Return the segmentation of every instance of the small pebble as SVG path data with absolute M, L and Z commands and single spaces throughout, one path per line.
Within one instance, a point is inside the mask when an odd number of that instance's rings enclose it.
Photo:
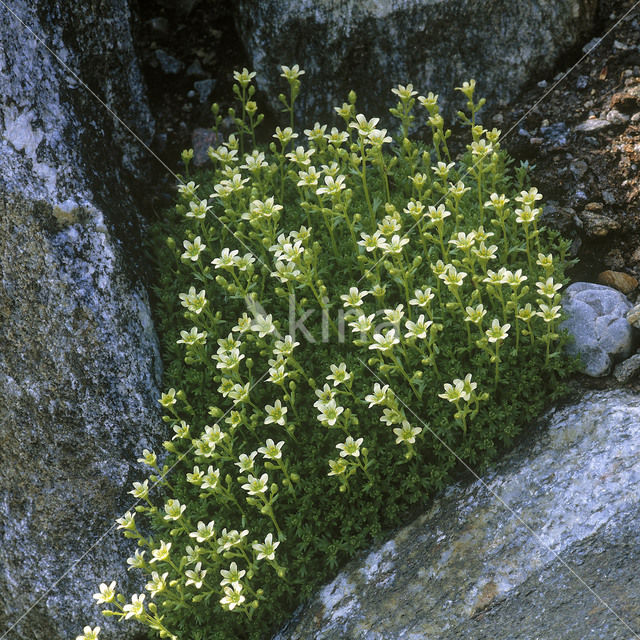
M 584 132 L 594 132 L 602 130 L 611 126 L 611 122 L 605 119 L 595 118 L 591 118 L 581 123 L 575 127 L 575 131 Z
M 162 17 L 155 17 L 147 21 L 147 23 L 151 30 L 157 34 L 163 35 L 167 35 L 169 31 L 169 22 L 166 18 Z
M 209 98 L 215 87 L 216 83 L 216 79 L 208 79 L 204 80 L 194 82 L 194 87 L 198 93 L 199 97 L 200 103 L 205 103 Z
M 602 237 L 607 236 L 610 231 L 618 230 L 620 227 L 619 223 L 615 220 L 607 216 L 587 210 L 585 210 L 581 213 L 580 218 L 584 225 L 585 234 L 590 237 Z
M 624 384 L 630 381 L 637 374 L 640 369 L 640 357 L 639 353 L 634 355 L 615 366 L 613 374 L 616 379 L 620 384 Z
M 200 78 L 206 76 L 206 75 L 199 60 L 197 59 L 187 68 L 186 73 L 188 77 L 198 77 Z
M 184 68 L 184 64 L 161 49 L 157 49 L 155 52 L 155 56 L 159 63 L 163 72 L 169 75 L 176 75 Z
M 615 109 L 613 109 L 608 112 L 605 119 L 615 125 L 623 124 L 629 121 L 630 117 L 624 114 Z
M 582 75 L 581 75 L 577 78 L 576 85 L 577 89 L 584 89 L 588 86 L 588 82 L 589 80 L 588 76 Z
M 546 80 L 542 80 L 538 82 L 537 85 L 540 88 L 545 88 L 548 86 L 548 82 Z
M 620 271 L 607 270 L 602 272 L 598 275 L 598 283 L 615 288 L 622 293 L 626 295 L 630 293 L 636 289 L 638 285 L 637 279 L 632 276 Z

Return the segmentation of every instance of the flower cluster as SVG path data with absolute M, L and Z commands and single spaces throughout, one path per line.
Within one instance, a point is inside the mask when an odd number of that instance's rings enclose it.
M 303 71 L 297 66 L 281 68 L 289 92 L 280 96 L 289 123 L 276 129 L 267 147 L 257 145 L 255 131 L 262 119 L 255 99 L 254 74 L 246 69 L 234 75 L 239 110 L 229 110 L 237 131 L 210 151 L 211 172 L 189 175 L 189 153 L 183 154 L 187 173 L 181 186 L 162 263 L 164 328 L 172 343 L 167 348 L 169 389 L 159 399 L 171 438 L 164 443 L 170 461 L 146 450 L 140 460 L 150 468 L 150 478 L 133 484 L 135 507 L 117 520 L 119 529 L 140 546 L 127 563 L 147 576 L 146 592 L 126 598 L 112 584 L 101 584 L 95 597 L 112 617 L 137 619 L 167 638 L 189 624 L 188 613 L 231 638 L 246 637 L 248 623 L 266 632 L 285 615 L 281 602 L 295 603 L 330 572 L 444 484 L 458 458 L 485 465 L 541 407 L 551 389 L 558 390 L 565 363 L 557 357 L 562 346 L 560 291 L 565 280 L 565 244 L 543 228 L 541 194 L 527 184 L 524 167 L 512 174 L 497 130 L 488 131 L 475 120 L 484 100 L 474 100 L 475 82 L 462 85 L 468 112 L 460 117 L 472 134 L 465 153 L 453 159 L 447 141 L 450 137 L 434 94 L 419 95 L 412 85 L 394 87 L 397 134 L 358 111 L 354 92 L 336 111 L 338 126 L 318 123 L 302 132 L 296 131 L 294 113 Z M 409 135 L 419 117 L 430 132 L 430 149 Z M 155 533 L 149 536 L 135 517 L 150 519 Z M 82 640 L 95 639 L 100 629 L 87 627 Z M 218 105 L 213 106 L 216 132 L 222 120 Z

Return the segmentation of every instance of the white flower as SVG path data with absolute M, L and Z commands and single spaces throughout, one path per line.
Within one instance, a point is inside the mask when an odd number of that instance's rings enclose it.
M 559 305 L 555 306 L 546 305 L 541 303 L 540 305 L 540 311 L 537 311 L 535 314 L 541 317 L 547 323 L 551 322 L 555 319 L 560 318 L 560 311 L 561 307 Z
M 410 444 L 414 444 L 417 435 L 419 435 L 422 431 L 422 427 L 412 427 L 408 421 L 403 421 L 401 427 L 395 428 L 393 429 L 393 433 L 397 436 L 396 440 L 396 444 L 402 444 L 400 443 Z
M 229 570 L 220 569 L 220 573 L 224 579 L 220 583 L 221 586 L 229 585 L 233 588 L 236 585 L 241 585 L 240 581 L 244 576 L 247 572 L 244 570 L 239 570 L 235 561 L 230 564 Z
M 432 292 L 431 288 L 426 288 L 424 291 L 420 289 L 415 289 L 414 294 L 415 298 L 409 300 L 409 304 L 413 306 L 418 306 L 424 308 L 428 306 L 431 300 L 435 297 Z
M 397 255 L 403 252 L 403 247 L 409 243 L 409 238 L 403 237 L 401 238 L 398 234 L 394 234 L 390 241 L 386 242 L 383 248 L 386 254 L 392 254 Z
M 545 282 L 536 282 L 537 290 L 537 294 L 544 296 L 550 300 L 553 300 L 556 294 L 562 287 L 562 283 L 554 283 L 553 277 L 549 277 Z
M 281 356 L 284 358 L 291 356 L 295 348 L 301 344 L 298 341 L 294 342 L 292 335 L 286 335 L 283 341 L 279 340 L 274 344 L 273 354 L 277 356 Z
M 268 490 L 268 480 L 269 482 L 268 474 L 263 473 L 260 478 L 257 478 L 251 474 L 249 474 L 247 479 L 247 483 L 243 484 L 242 487 L 250 496 L 258 495 L 264 493 Z
M 213 264 L 216 269 L 228 269 L 234 267 L 237 259 L 238 250 L 231 250 L 226 247 L 222 249 L 221 256 L 212 260 L 211 264 Z
M 538 191 L 537 187 L 533 187 L 526 191 L 521 191 L 520 195 L 515 198 L 515 200 L 521 203 L 525 206 L 533 207 L 536 201 L 542 199 L 542 195 Z
M 188 578 L 185 583 L 185 586 L 193 585 L 197 590 L 201 588 L 205 578 L 207 570 L 201 570 L 201 562 L 197 562 L 193 570 L 186 570 L 184 575 Z
M 272 314 L 268 314 L 266 317 L 261 314 L 259 314 L 255 317 L 254 322 L 251 326 L 252 331 L 257 332 L 260 338 L 264 338 L 265 336 L 270 334 L 274 332 L 276 328 L 272 320 Z
M 104 583 L 100 584 L 99 589 L 99 593 L 93 594 L 93 598 L 96 600 L 97 604 L 110 603 L 114 601 L 116 596 L 115 587 L 117 582 L 113 581 L 108 585 Z
M 186 509 L 186 505 L 181 504 L 178 500 L 174 499 L 169 499 L 165 505 L 165 513 L 164 520 L 173 521 L 178 520 Z
M 358 245 L 363 246 L 367 252 L 371 252 L 376 249 L 382 249 L 386 246 L 386 241 L 379 229 L 372 235 L 366 234 L 365 232 L 361 232 L 361 236 L 362 240 L 358 241 Z
M 196 292 L 195 287 L 191 286 L 187 294 L 183 293 L 178 294 L 181 301 L 181 305 L 187 308 L 191 312 L 197 314 L 201 313 L 207 301 L 206 298 L 204 289 L 197 293 Z
M 321 423 L 325 423 L 331 427 L 335 425 L 339 417 L 344 411 L 344 407 L 337 405 L 335 399 L 331 399 L 326 403 L 318 406 L 319 414 L 317 418 Z
M 197 236 L 192 243 L 187 240 L 184 240 L 183 244 L 185 251 L 180 257 L 185 260 L 190 260 L 194 262 L 198 260 L 200 253 L 206 249 L 206 245 L 201 243 L 201 237 Z
M 145 587 L 151 594 L 152 598 L 166 589 L 166 580 L 168 576 L 168 572 L 166 572 L 161 575 L 157 572 L 153 571 L 151 575 L 151 581 L 146 584 Z
M 318 181 L 321 175 L 314 166 L 309 166 L 306 171 L 301 169 L 298 173 L 300 179 L 297 183 L 297 186 L 302 187 L 311 187 L 316 188 L 318 184 Z
M 360 456 L 360 447 L 363 443 L 363 439 L 362 437 L 355 440 L 350 436 L 348 436 L 344 443 L 340 443 L 336 445 L 336 448 L 340 450 L 340 457 L 352 456 L 356 458 Z
M 373 326 L 373 321 L 375 317 L 375 314 L 367 315 L 361 313 L 352 321 L 348 323 L 351 328 L 353 332 L 360 333 L 365 333 L 365 334 L 371 330 Z
M 289 81 L 297 80 L 301 75 L 305 74 L 305 71 L 301 69 L 297 63 L 293 67 L 289 67 L 281 64 L 282 73 L 280 75 Z
M 343 305 L 345 308 L 350 307 L 354 308 L 359 307 L 363 304 L 363 300 L 370 292 L 366 290 L 360 292 L 357 287 L 350 287 L 349 293 L 341 295 L 340 297 L 343 301 Z
M 157 561 L 166 561 L 169 557 L 171 547 L 173 543 L 168 543 L 161 541 L 160 547 L 152 550 L 152 558 L 149 563 L 153 563 Z
M 282 406 L 281 402 L 278 398 L 273 405 L 265 405 L 265 412 L 268 414 L 264 421 L 265 424 L 269 424 L 274 423 L 284 427 L 286 420 L 286 415 L 289 409 L 285 406 Z
M 379 350 L 386 353 L 392 350 L 394 345 L 398 344 L 401 341 L 396 337 L 395 330 L 392 328 L 385 331 L 381 334 L 379 333 L 373 335 L 373 343 L 369 345 L 369 350 Z
M 124 619 L 128 619 L 132 617 L 136 618 L 140 618 L 144 613 L 144 606 L 143 602 L 145 598 L 145 594 L 138 595 L 134 594 L 132 597 L 131 603 L 124 605 L 123 610 L 125 614 Z
M 265 538 L 264 544 L 258 543 L 253 543 L 252 547 L 257 553 L 256 559 L 259 560 L 266 559 L 272 561 L 275 559 L 275 551 L 280 543 L 279 541 L 273 542 L 273 534 L 269 533 Z
M 409 339 L 411 338 L 426 339 L 428 330 L 433 323 L 429 320 L 425 321 L 425 315 L 421 313 L 416 322 L 408 321 L 405 324 L 407 331 L 405 338 Z
M 199 332 L 197 327 L 193 327 L 189 332 L 185 331 L 180 331 L 181 338 L 175 342 L 178 344 L 185 344 L 189 346 L 196 345 L 202 345 L 206 343 L 207 333 L 206 331 Z
M 235 71 L 233 73 L 234 80 L 240 84 L 244 88 L 246 88 L 252 79 L 256 76 L 256 72 L 249 72 L 245 66 L 241 72 Z
M 522 209 L 515 209 L 516 217 L 516 222 L 523 224 L 528 224 L 535 221 L 540 213 L 540 209 L 536 208 L 532 208 L 528 205 L 524 205 Z
M 331 176 L 327 175 L 324 180 L 326 186 L 317 188 L 315 193 L 319 195 L 325 194 L 332 196 L 336 196 L 340 194 L 340 192 L 346 188 L 346 185 L 344 183 L 345 179 L 346 179 L 344 175 L 338 175 L 335 179 Z
M 207 200 L 201 200 L 200 202 L 196 202 L 192 201 L 189 204 L 190 210 L 186 213 L 186 217 L 189 217 L 199 219 L 204 219 L 207 213 L 212 207 L 207 204 Z
M 346 370 L 346 365 L 343 361 L 339 366 L 333 365 L 335 364 L 330 365 L 331 373 L 325 378 L 328 380 L 333 380 L 334 387 L 347 382 L 352 378 L 351 373 Z
M 404 316 L 404 304 L 398 304 L 395 309 L 383 309 L 384 319 L 391 324 L 398 325 Z
M 507 324 L 501 326 L 498 319 L 493 319 L 491 327 L 487 330 L 485 332 L 490 343 L 494 343 L 506 339 L 509 330 L 511 325 Z
M 310 166 L 311 161 L 311 156 L 315 153 L 315 149 L 313 148 L 306 150 L 302 146 L 298 146 L 295 150 L 286 154 L 286 157 L 292 162 L 297 164 L 302 167 Z
M 97 626 L 92 629 L 90 626 L 85 626 L 83 630 L 83 635 L 77 636 L 75 640 L 97 640 L 101 629 L 101 627 Z
M 165 408 L 168 408 L 176 403 L 176 391 L 173 387 L 166 393 L 162 393 L 161 397 L 159 400 L 160 404 Z
M 389 390 L 389 385 L 385 385 L 381 387 L 379 383 L 376 382 L 374 385 L 373 393 L 366 396 L 365 401 L 369 403 L 369 409 L 376 405 L 384 404 L 387 399 L 388 394 Z
M 359 135 L 363 137 L 367 137 L 376 127 L 379 121 L 379 118 L 373 118 L 369 120 L 362 114 L 358 114 L 356 117 L 355 122 L 350 122 L 349 127 L 357 130 Z
M 503 194 L 498 195 L 498 194 L 494 192 L 490 196 L 488 201 L 484 203 L 484 207 L 489 207 L 497 209 L 502 209 L 510 200 Z
M 347 470 L 348 466 L 347 461 L 343 458 L 339 458 L 336 460 L 329 460 L 328 463 L 330 468 L 330 472 L 326 475 L 331 476 L 337 476 L 343 474 Z
M 265 446 L 258 449 L 258 452 L 262 454 L 264 458 L 272 460 L 277 460 L 282 458 L 282 454 L 281 450 L 284 444 L 284 441 L 280 441 L 276 445 L 272 439 L 267 439 Z
M 238 583 L 233 586 L 234 587 L 225 586 L 224 589 L 225 596 L 220 601 L 224 609 L 231 611 L 237 606 L 242 605 L 246 600 L 242 593 L 242 584 Z
M 241 473 L 245 473 L 254 469 L 254 459 L 257 455 L 258 451 L 254 451 L 250 454 L 240 454 L 238 462 L 234 463 L 239 469 Z
M 433 205 L 428 206 L 427 213 L 428 217 L 435 223 L 442 222 L 445 218 L 450 216 L 452 214 L 446 208 L 444 204 L 440 204 L 437 208 Z
M 465 310 L 466 314 L 464 320 L 468 322 L 472 322 L 475 324 L 480 324 L 483 318 L 487 312 L 484 308 L 484 305 L 480 303 L 475 307 L 467 306 Z
M 402 100 L 407 100 L 418 94 L 414 90 L 413 85 L 410 83 L 405 86 L 399 84 L 396 88 L 392 88 L 391 92 L 396 95 Z

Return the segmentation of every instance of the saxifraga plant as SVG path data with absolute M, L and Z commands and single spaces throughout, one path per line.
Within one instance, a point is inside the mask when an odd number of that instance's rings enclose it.
M 303 70 L 282 67 L 290 94 L 281 96 L 289 126 L 277 127 L 268 148 L 256 144 L 255 128 L 262 118 L 254 101 L 253 72 L 235 72 L 239 112 L 231 111 L 238 130 L 209 154 L 214 168 L 189 175 L 190 151 L 183 154 L 188 175 L 179 187 L 179 204 L 161 228 L 171 234 L 161 254 L 160 304 L 169 390 L 160 399 L 172 437 L 164 444 L 170 455 L 163 465 L 151 451 L 142 455 L 152 474 L 130 492 L 139 503 L 116 522 L 140 547 L 127 562 L 148 577 L 145 592 L 126 599 L 113 584 L 102 584 L 95 600 L 105 605 L 104 615 L 138 619 L 161 637 L 202 640 L 268 637 L 302 600 L 358 551 L 406 518 L 449 480 L 461 460 L 479 470 L 495 458 L 561 389 L 572 364 L 562 356 L 560 289 L 565 281 L 565 242 L 539 225 L 542 195 L 527 185 L 524 167 L 512 173 L 497 130 L 488 131 L 475 119 L 485 100 L 474 101 L 474 80 L 457 89 L 466 97 L 467 113 L 458 114 L 472 135 L 465 154 L 452 160 L 437 95 L 417 96 L 431 134 L 431 147 L 412 139 L 417 93 L 410 84 L 392 89 L 399 102 L 391 112 L 401 122 L 396 138 L 357 111 L 355 93 L 336 111 L 345 126 L 316 125 L 300 134 L 294 130 L 293 112 Z M 136 517 L 150 521 L 153 535 L 142 533 Z M 99 632 L 87 626 L 81 640 L 90 640 Z M 214 104 L 215 131 L 222 117 Z

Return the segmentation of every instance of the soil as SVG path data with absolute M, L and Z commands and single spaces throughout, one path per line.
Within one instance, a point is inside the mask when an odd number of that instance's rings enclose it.
M 570 274 L 573 280 L 597 282 L 600 273 L 608 269 L 640 278 L 640 9 L 634 8 L 635 0 L 601 0 L 598 20 L 590 41 L 581 43 L 565 56 L 552 75 L 533 79 L 515 102 L 485 111 L 484 125 L 503 130 L 502 144 L 518 162 L 525 161 L 531 165 L 531 181 L 545 197 L 544 223 L 558 229 L 572 241 L 572 253 L 580 261 Z M 152 147 L 168 165 L 180 173 L 179 159 L 181 150 L 191 147 L 193 130 L 212 125 L 210 104 L 214 99 L 222 105 L 232 105 L 233 70 L 251 66 L 243 50 L 226 0 L 132 0 L 135 38 L 158 130 Z M 158 171 L 154 209 L 169 205 L 173 176 Z M 182 70 L 170 75 L 163 70 L 156 50 L 160 49 L 181 63 Z M 215 85 L 210 98 L 202 101 L 194 83 L 211 79 Z M 619 386 L 612 377 L 581 381 L 590 387 Z M 634 303 L 639 292 L 635 288 L 628 296 Z M 640 390 L 638 381 L 626 385 Z

